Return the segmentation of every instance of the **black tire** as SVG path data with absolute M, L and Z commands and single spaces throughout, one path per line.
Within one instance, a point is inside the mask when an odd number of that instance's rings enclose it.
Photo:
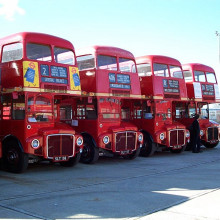
M 140 148 L 139 148 L 131 154 L 125 155 L 124 154 L 123 158 L 126 159 L 132 160 L 139 156 L 140 152 Z
M 171 149 L 169 150 L 173 153 L 177 153 L 175 154 L 180 153 L 184 151 L 185 151 L 186 147 L 186 145 L 184 146 L 180 149 Z
M 13 140 L 9 140 L 3 144 L 3 168 L 8 171 L 14 173 L 21 173 L 25 171 L 27 169 L 28 165 L 28 155 L 21 150 L 19 146 L 17 141 Z
M 217 143 L 211 144 L 206 142 L 202 142 L 203 145 L 207 148 L 214 148 L 219 144 L 219 140 Z
M 68 161 L 64 161 L 60 162 L 60 165 L 64 167 L 73 167 L 74 166 L 79 162 L 81 155 L 82 154 L 78 153 L 75 155 L 75 157 L 68 158 L 70 159 Z
M 145 157 L 149 157 L 153 155 L 155 151 L 155 149 L 154 145 L 152 141 L 148 135 L 144 135 L 144 140 L 142 148 L 140 150 L 140 156 Z
M 86 136 L 87 137 L 83 137 L 83 151 L 81 155 L 80 162 L 87 164 L 92 164 L 96 162 L 98 160 L 99 156 L 99 148 L 97 148 L 90 137 Z

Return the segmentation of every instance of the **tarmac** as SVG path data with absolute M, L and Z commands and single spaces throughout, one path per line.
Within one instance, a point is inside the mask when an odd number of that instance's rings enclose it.
M 220 201 L 220 144 L 216 148 L 210 149 L 203 148 L 203 153 L 194 154 L 188 151 L 179 154 L 175 154 L 170 152 L 159 152 L 148 158 L 139 157 L 134 160 L 127 160 L 120 158 L 100 158 L 97 163 L 92 165 L 78 164 L 74 167 L 68 168 L 48 163 L 36 164 L 30 165 L 25 173 L 19 174 L 8 173 L 0 170 L 0 219 L 78 219 L 82 220 L 93 219 L 110 219 L 155 220 L 166 219 L 170 220 L 174 219 L 195 220 L 215 220 L 220 219 L 220 211 L 219 207 Z

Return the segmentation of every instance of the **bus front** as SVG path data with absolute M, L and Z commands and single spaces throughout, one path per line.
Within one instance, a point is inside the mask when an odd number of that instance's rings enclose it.
M 189 140 L 189 132 L 184 125 L 177 122 L 172 119 L 172 103 L 174 102 L 187 101 L 187 94 L 185 82 L 183 76 L 181 65 L 179 61 L 170 57 L 155 55 L 149 55 L 136 58 L 138 72 L 140 79 L 142 96 L 143 94 L 145 98 L 145 101 L 134 106 L 134 111 L 138 112 L 137 109 L 140 109 L 139 114 L 134 114 L 136 121 L 140 121 L 139 123 L 145 133 L 145 137 L 146 143 L 143 147 L 141 153 L 144 156 L 152 155 L 155 150 L 169 150 L 178 153 L 184 150 Z
M 204 146 L 208 148 L 212 148 L 218 145 L 219 141 L 219 124 L 209 119 L 209 112 L 210 104 L 216 103 L 220 103 L 220 96 L 219 89 L 216 76 L 214 69 L 206 65 L 197 63 L 191 63 L 187 64 L 182 64 L 184 76 L 186 82 L 188 95 L 189 97 L 190 105 L 194 110 L 188 115 L 189 119 L 183 120 L 189 125 L 190 125 L 192 114 L 200 114 L 199 122 L 201 131 L 201 141 Z
M 111 154 L 120 155 L 126 158 L 134 159 L 138 155 L 142 142 L 142 135 L 131 121 L 125 122 L 121 120 L 121 106 L 124 100 L 130 100 L 133 98 L 140 98 L 140 85 L 138 76 L 136 70 L 134 56 L 129 52 L 119 48 L 103 46 L 95 46 L 78 51 L 77 60 L 80 72 L 82 90 L 86 92 L 87 96 L 79 104 L 77 108 L 80 107 L 85 116 L 83 118 L 79 115 L 77 116 L 79 121 L 79 128 L 88 132 L 84 132 L 84 151 L 81 158 L 87 163 L 91 161 L 94 162 L 90 157 L 96 157 L 89 152 L 97 152 L 94 150 L 90 150 L 92 145 L 94 149 L 98 149 L 99 153 L 108 155 Z M 92 126 L 85 126 L 89 124 Z
M 57 96 L 64 98 L 69 93 L 75 96 L 81 95 L 79 76 L 75 60 L 74 49 L 71 43 L 63 39 L 51 35 L 36 33 L 24 32 L 7 37 L 0 40 L 1 48 L 1 62 L 0 66 L 1 74 L 1 86 L 2 90 L 1 95 L 1 134 L 3 162 L 6 169 L 12 172 L 23 172 L 27 167 L 29 162 L 35 162 L 41 160 L 48 160 L 59 163 L 64 166 L 71 166 L 78 162 L 83 141 L 82 137 L 76 133 L 71 127 L 59 121 L 59 110 L 56 105 Z

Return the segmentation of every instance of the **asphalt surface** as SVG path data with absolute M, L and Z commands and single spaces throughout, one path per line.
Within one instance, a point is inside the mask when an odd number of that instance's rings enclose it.
M 37 164 L 30 165 L 25 173 L 21 174 L 14 174 L 0 171 L 0 219 L 78 219 L 82 220 L 93 219 L 163 219 L 174 219 L 195 220 L 202 219 L 215 220 L 220 219 L 220 211 L 219 207 L 220 201 L 220 145 L 213 149 L 209 149 L 203 148 L 203 153 L 194 154 L 190 152 L 186 151 L 180 154 L 175 154 L 168 152 L 160 152 L 149 158 L 138 157 L 134 160 L 127 160 L 120 158 L 100 158 L 98 162 L 92 165 L 78 164 L 74 167 L 68 168 L 47 163 Z

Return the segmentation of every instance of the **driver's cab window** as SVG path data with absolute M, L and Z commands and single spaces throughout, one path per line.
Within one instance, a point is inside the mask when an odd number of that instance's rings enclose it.
M 31 122 L 50 122 L 53 120 L 52 105 L 52 99 L 46 96 L 40 95 L 35 96 L 33 95 L 29 95 L 27 99 L 27 103 L 28 121 Z
M 189 118 L 194 118 L 194 117 L 196 113 L 196 105 L 194 104 L 189 104 L 188 108 L 189 114 Z
M 198 106 L 201 116 L 202 119 L 208 119 L 209 117 L 209 105 L 206 103 L 198 103 Z
M 134 119 L 141 119 L 142 117 L 142 112 L 143 114 L 141 102 L 139 101 L 138 101 L 134 103 L 134 110 L 133 115 Z

